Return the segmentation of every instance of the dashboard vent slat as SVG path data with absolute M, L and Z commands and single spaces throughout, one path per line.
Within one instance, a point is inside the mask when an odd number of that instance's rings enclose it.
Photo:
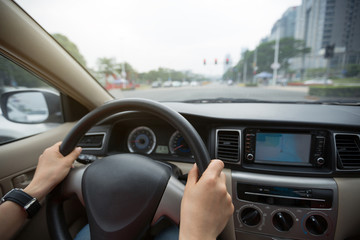
M 219 130 L 217 131 L 216 154 L 216 158 L 226 161 L 232 162 L 236 162 L 239 161 L 240 157 L 240 131 L 238 130 Z
M 88 149 L 101 149 L 103 145 L 103 142 L 105 137 L 105 133 L 88 133 L 81 139 L 78 145 L 83 148 Z
M 360 168 L 360 140 L 358 135 L 350 134 L 338 134 L 336 135 L 335 136 L 336 145 L 338 160 L 338 168 L 343 169 L 353 169 Z

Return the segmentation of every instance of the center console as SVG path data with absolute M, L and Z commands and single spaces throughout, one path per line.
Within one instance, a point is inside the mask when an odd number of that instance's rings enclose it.
M 232 172 L 232 192 L 235 206 L 234 219 L 236 235 L 237 239 L 252 239 L 256 240 L 269 239 L 310 239 L 334 239 L 337 214 L 337 208 L 338 204 L 337 193 L 337 185 L 333 179 L 317 178 L 316 179 L 300 177 L 267 175 L 263 174 L 236 172 Z

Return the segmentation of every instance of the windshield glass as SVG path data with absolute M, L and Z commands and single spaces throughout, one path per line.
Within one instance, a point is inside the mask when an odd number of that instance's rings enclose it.
M 321 102 L 341 104 L 360 103 L 360 1 L 352 0 L 250 0 L 225 0 L 221 1 L 189 0 L 176 1 L 160 0 L 99 1 L 79 0 L 75 1 L 17 0 L 16 2 L 57 40 L 62 45 L 115 97 L 140 97 L 163 101 L 214 102 L 268 101 L 287 102 Z

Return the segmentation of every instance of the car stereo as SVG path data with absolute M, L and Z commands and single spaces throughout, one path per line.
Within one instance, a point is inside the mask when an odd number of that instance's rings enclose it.
M 280 131 L 257 129 L 245 129 L 245 154 L 244 158 L 247 163 L 281 165 L 306 166 L 310 166 L 321 167 L 326 163 L 324 154 L 326 134 L 322 131 L 302 131 L 298 132 L 294 131 Z

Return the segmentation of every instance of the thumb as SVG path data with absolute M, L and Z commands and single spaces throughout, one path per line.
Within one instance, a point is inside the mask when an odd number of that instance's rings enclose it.
M 194 185 L 198 180 L 198 169 L 196 164 L 194 164 L 192 168 L 189 172 L 188 175 L 187 184 Z

